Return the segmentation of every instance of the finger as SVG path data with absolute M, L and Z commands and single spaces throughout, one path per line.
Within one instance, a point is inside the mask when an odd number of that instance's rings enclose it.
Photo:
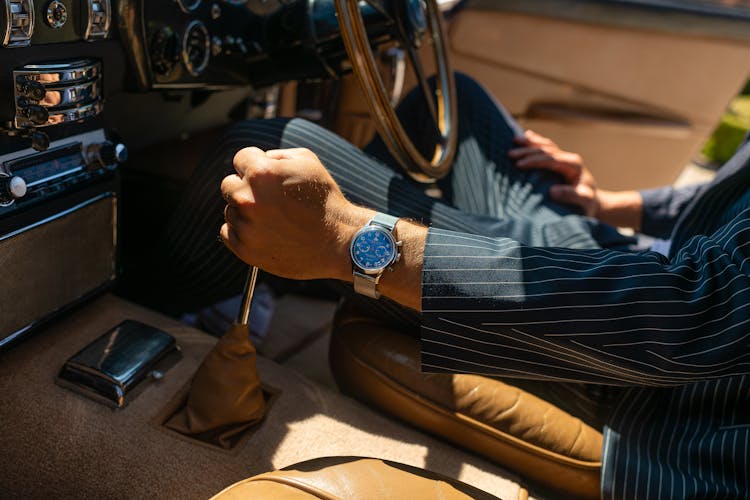
M 516 162 L 516 166 L 521 169 L 536 168 L 543 168 L 557 171 L 558 167 L 555 158 L 548 154 L 543 152 L 539 152 L 530 154 L 521 158 Z
M 265 151 L 268 158 L 280 160 L 281 159 L 291 159 L 296 158 L 310 154 L 310 150 L 306 148 L 288 148 L 284 149 L 277 149 Z
M 525 135 L 526 139 L 531 143 L 537 145 L 552 145 L 555 143 L 548 138 L 539 134 L 534 131 L 529 129 L 530 130 L 526 130 Z
M 524 147 L 516 148 L 509 150 L 508 155 L 510 157 L 516 159 L 533 154 L 538 154 L 543 153 L 543 150 L 538 147 L 534 146 L 530 146 L 528 147 Z
M 227 205 L 224 211 L 224 219 L 225 221 L 235 233 L 240 241 L 249 241 L 248 238 L 251 235 L 253 226 L 251 218 L 245 213 L 234 207 Z
M 222 194 L 222 198 L 226 201 L 227 204 L 236 205 L 238 200 L 237 195 L 244 190 L 247 190 L 248 186 L 246 182 L 241 179 L 238 174 L 233 174 L 224 178 L 221 183 L 220 189 Z
M 576 205 L 582 207 L 586 204 L 586 200 L 577 192 L 575 187 L 570 185 L 559 184 L 550 187 L 549 194 L 550 198 L 555 201 L 566 204 Z
M 530 143 L 528 139 L 524 136 L 514 136 L 513 141 L 515 144 L 522 145 L 529 145 Z
M 241 177 L 245 177 L 247 169 L 263 163 L 267 158 L 265 153 L 260 149 L 256 147 L 248 147 L 240 150 L 236 153 L 233 159 L 233 165 L 237 174 Z
M 225 223 L 220 228 L 219 236 L 222 242 L 231 250 L 237 255 L 241 245 L 238 237 L 236 232 L 232 230 L 229 224 Z
M 567 163 L 558 161 L 549 155 L 545 154 L 539 154 L 526 157 L 516 162 L 516 166 L 520 169 L 525 170 L 535 168 L 543 169 L 558 173 L 564 177 L 569 182 L 576 182 L 580 171 L 574 166 Z

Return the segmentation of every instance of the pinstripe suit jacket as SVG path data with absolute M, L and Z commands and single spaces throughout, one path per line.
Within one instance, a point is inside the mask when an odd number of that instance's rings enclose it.
M 602 485 L 604 498 L 750 498 L 750 217 L 750 144 L 745 143 L 710 184 L 677 190 L 671 189 L 644 191 L 644 231 L 658 237 L 672 237 L 670 257 L 653 252 L 630 253 L 608 250 L 579 250 L 525 246 L 513 240 L 430 229 L 426 245 L 423 272 L 422 366 L 425 371 L 451 371 L 562 381 L 576 381 L 627 386 L 604 430 L 605 440 Z

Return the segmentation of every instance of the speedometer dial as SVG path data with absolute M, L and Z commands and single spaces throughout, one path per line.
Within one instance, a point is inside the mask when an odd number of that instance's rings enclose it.
M 182 47 L 182 56 L 183 62 L 187 70 L 191 75 L 196 76 L 203 72 L 208 64 L 210 55 L 210 37 L 208 31 L 203 22 L 195 20 L 188 24 L 183 36 Z

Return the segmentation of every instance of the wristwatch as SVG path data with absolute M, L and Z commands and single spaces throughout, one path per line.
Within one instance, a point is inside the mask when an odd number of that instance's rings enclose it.
M 380 297 L 377 287 L 383 272 L 397 262 L 401 256 L 400 250 L 402 242 L 395 239 L 393 232 L 399 218 L 382 213 L 378 213 L 361 229 L 353 237 L 350 247 L 350 253 L 353 265 L 353 278 L 354 290 L 358 293 L 377 299 Z

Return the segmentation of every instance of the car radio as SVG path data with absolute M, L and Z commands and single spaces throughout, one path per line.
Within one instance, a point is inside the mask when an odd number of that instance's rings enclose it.
M 97 179 L 110 175 L 117 165 L 127 159 L 127 148 L 123 145 L 107 140 L 102 129 L 58 141 L 58 145 L 43 152 L 16 153 L 0 156 L 0 216 L 14 208 L 18 208 L 64 191 L 74 186 L 93 182 Z
M 0 155 L 0 264 L 6 272 L 0 290 L 0 347 L 90 295 L 112 284 L 117 274 L 118 164 L 127 158 L 127 149 L 121 144 L 109 140 L 102 128 L 53 141 L 44 153 L 29 149 Z

